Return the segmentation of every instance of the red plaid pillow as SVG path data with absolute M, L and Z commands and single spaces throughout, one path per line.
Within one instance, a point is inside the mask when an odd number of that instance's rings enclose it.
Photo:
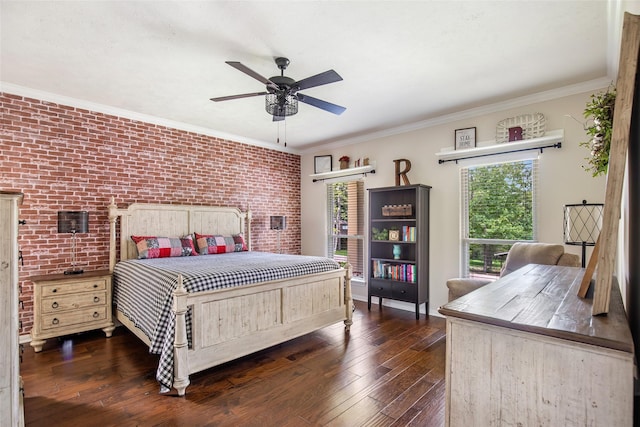
M 204 235 L 195 233 L 196 242 L 199 255 L 218 254 L 232 252 L 246 251 L 247 247 L 242 235 L 227 236 L 219 235 Z
M 138 252 L 138 259 L 144 259 L 170 257 L 188 256 L 192 253 L 190 249 L 184 247 L 180 238 L 176 237 L 139 236 L 130 236 L 136 245 Z

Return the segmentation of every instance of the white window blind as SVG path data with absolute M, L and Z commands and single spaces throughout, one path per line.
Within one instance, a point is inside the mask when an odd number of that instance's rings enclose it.
M 538 159 L 530 159 L 519 161 L 461 168 L 461 208 L 462 265 L 461 272 L 463 276 L 497 276 L 506 253 L 512 244 L 518 241 L 533 241 L 537 239 L 536 193 L 537 189 Z
M 347 262 L 351 264 L 353 269 L 353 277 L 363 277 L 364 253 L 364 181 L 356 181 L 327 183 L 327 205 L 328 209 L 327 216 L 328 220 L 327 241 L 327 256 L 339 262 Z

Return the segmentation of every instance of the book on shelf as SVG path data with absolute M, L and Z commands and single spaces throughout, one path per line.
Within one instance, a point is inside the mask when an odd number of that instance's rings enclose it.
M 416 268 L 415 264 L 399 263 L 391 263 L 378 260 L 372 260 L 372 274 L 373 278 L 386 279 L 405 282 L 416 283 Z
M 414 226 L 402 226 L 402 240 L 408 242 L 415 242 L 416 240 L 416 227 Z

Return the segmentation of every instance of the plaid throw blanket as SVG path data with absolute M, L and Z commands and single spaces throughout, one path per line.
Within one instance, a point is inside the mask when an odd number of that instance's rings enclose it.
M 214 255 L 134 260 L 122 261 L 115 266 L 113 277 L 113 297 L 116 308 L 131 320 L 135 326 L 142 330 L 151 342 L 150 353 L 161 354 L 156 376 L 161 386 L 161 392 L 169 392 L 173 383 L 173 340 L 175 329 L 175 316 L 172 312 L 172 292 L 177 288 L 177 274 L 182 274 L 184 287 L 190 293 L 219 289 L 288 278 L 338 269 L 340 264 L 328 258 L 254 252 L 238 252 Z M 186 315 L 188 341 L 191 345 L 191 312 Z

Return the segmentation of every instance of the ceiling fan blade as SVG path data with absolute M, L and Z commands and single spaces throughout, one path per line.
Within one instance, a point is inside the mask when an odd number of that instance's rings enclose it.
M 316 107 L 332 113 L 338 115 L 342 114 L 347 108 L 334 104 L 306 95 L 305 95 L 299 93 L 296 95 L 299 101 Z
M 264 95 L 268 94 L 268 92 L 254 92 L 256 93 L 251 93 L 235 95 L 219 97 L 214 98 L 210 98 L 210 100 L 216 102 L 230 100 L 250 97 Z
M 239 62 L 235 61 L 226 61 L 227 64 L 248 75 L 268 86 L 278 90 L 278 86 L 270 80 L 266 78 Z
M 329 70 L 324 72 L 301 80 L 296 82 L 296 86 L 297 90 L 302 90 L 318 86 L 335 82 L 343 80 L 341 76 L 333 70 Z

